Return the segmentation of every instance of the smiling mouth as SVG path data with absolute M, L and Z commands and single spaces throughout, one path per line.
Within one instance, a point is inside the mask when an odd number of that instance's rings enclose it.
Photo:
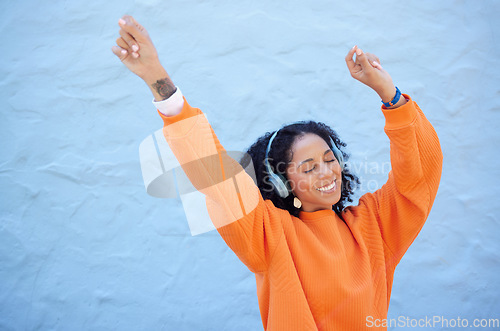
M 329 193 L 332 192 L 336 190 L 336 181 L 335 179 L 332 183 L 326 186 L 321 187 L 315 189 L 321 192 Z

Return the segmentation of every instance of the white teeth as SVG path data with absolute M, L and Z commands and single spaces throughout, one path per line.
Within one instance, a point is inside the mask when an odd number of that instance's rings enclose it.
M 330 185 L 319 188 L 317 188 L 317 190 L 322 191 L 328 191 L 334 188 L 335 186 L 335 180 L 334 183 L 333 181 L 331 185 L 330 183 Z

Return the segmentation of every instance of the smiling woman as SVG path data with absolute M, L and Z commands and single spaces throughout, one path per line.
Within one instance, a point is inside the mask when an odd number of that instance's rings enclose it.
M 340 200 L 341 194 L 340 189 L 342 181 L 341 174 L 342 170 L 333 153 L 330 146 L 320 137 L 314 134 L 307 134 L 298 138 L 291 147 L 292 160 L 287 170 L 287 175 L 290 180 L 293 191 L 301 202 L 302 211 L 312 212 L 324 209 L 330 209 Z
M 335 131 L 325 124 L 312 121 L 294 123 L 286 126 L 272 134 L 268 133 L 257 140 L 247 151 L 245 155 L 251 157 L 256 173 L 256 182 L 264 199 L 270 199 L 276 207 L 287 210 L 292 216 L 298 216 L 300 211 L 313 211 L 323 209 L 332 209 L 342 218 L 341 212 L 349 202 L 352 202 L 352 196 L 359 183 L 358 179 L 344 164 L 349 158 L 348 154 L 342 151 L 346 144 L 342 142 Z M 289 193 L 281 197 L 275 189 L 276 185 L 269 181 L 271 171 L 280 176 Z M 269 163 L 269 168 L 264 165 L 267 158 Z M 334 188 L 324 187 L 334 184 Z M 245 159 L 243 163 L 248 163 Z M 314 191 L 310 190 L 314 186 Z
M 441 175 L 442 153 L 436 133 L 418 106 L 407 94 L 403 94 L 395 87 L 389 74 L 382 67 L 378 58 L 355 47 L 348 51 L 345 61 L 352 77 L 370 87 L 381 97 L 383 104 L 381 110 L 386 119 L 385 131 L 390 140 L 392 167 L 387 183 L 376 192 L 362 195 L 357 206 L 345 206 L 359 180 L 342 163 L 347 154 L 341 150 L 345 145 L 327 125 L 313 122 L 295 123 L 260 138 L 248 151 L 256 167 L 257 183 L 242 169 L 239 163 L 229 157 L 200 109 L 191 107 L 160 64 L 155 48 L 145 29 L 130 16 L 124 16 L 119 22 L 120 36 L 112 50 L 128 68 L 147 83 L 155 98 L 155 104 L 164 122 L 164 135 L 179 162 L 195 187 L 205 195 L 211 220 L 226 243 L 255 276 L 262 322 L 265 330 L 366 330 L 372 320 L 386 320 L 395 267 L 420 231 L 429 213 L 436 195 Z M 382 326 L 372 329 L 387 329 Z

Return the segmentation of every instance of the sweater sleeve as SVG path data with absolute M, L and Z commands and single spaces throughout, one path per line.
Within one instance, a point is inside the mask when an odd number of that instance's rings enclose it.
M 237 161 L 230 157 L 219 141 L 208 121 L 200 109 L 191 107 L 184 98 L 184 103 L 180 113 L 173 116 L 166 116 L 158 111 L 164 122 L 163 133 L 172 151 L 178 160 L 187 176 L 195 188 L 205 195 L 207 207 L 211 220 L 217 230 L 228 245 L 245 265 L 253 272 L 261 272 L 267 269 L 273 252 L 283 232 L 281 219 L 284 215 L 269 201 L 264 201 L 258 188 L 250 176 Z
M 386 120 L 385 131 L 390 141 L 391 171 L 389 172 L 388 181 L 378 190 L 372 194 L 368 193 L 361 198 L 358 206 L 361 210 L 356 211 L 375 219 L 377 223 L 383 241 L 389 251 L 386 255 L 386 262 L 395 266 L 400 260 L 420 231 L 429 214 L 437 192 L 440 180 L 442 165 L 442 154 L 440 144 L 436 132 L 419 107 L 408 95 L 404 95 L 408 101 L 405 105 L 394 109 L 387 109 L 382 105 L 382 111 Z

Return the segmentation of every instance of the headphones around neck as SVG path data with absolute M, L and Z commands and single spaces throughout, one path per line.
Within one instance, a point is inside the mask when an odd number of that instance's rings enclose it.
M 276 192 L 281 198 L 285 198 L 289 196 L 290 192 L 290 187 L 286 184 L 287 180 L 280 174 L 274 173 L 270 166 L 269 159 L 269 154 L 271 147 L 273 141 L 280 130 L 276 130 L 271 137 L 267 146 L 264 161 L 265 168 L 269 175 L 269 180 L 274 188 Z M 344 169 L 344 161 L 342 152 L 338 148 L 331 137 L 329 135 L 331 145 L 331 149 L 335 157 L 339 163 L 342 170 Z

